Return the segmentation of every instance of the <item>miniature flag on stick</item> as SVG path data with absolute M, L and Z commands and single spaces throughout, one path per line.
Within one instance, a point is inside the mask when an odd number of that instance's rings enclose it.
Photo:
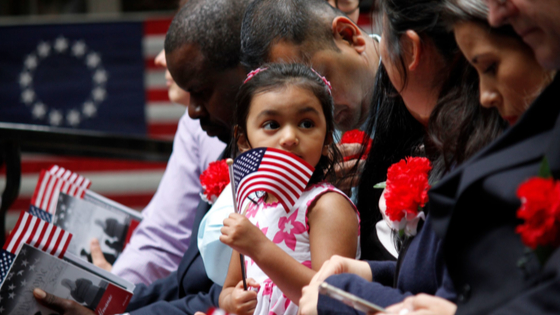
M 64 180 L 69 183 L 82 188 L 85 190 L 91 186 L 91 181 L 87 178 L 83 176 L 61 167 L 57 165 L 52 165 L 49 172 L 53 175 Z
M 234 166 L 233 168 L 234 161 L 231 159 L 227 159 L 226 162 L 228 166 L 230 179 L 232 190 L 232 196 L 235 196 L 236 187 L 236 183 L 235 181 L 231 181 L 231 178 L 233 178 L 234 170 Z M 240 259 L 241 269 L 242 279 L 245 292 L 248 289 L 246 281 L 246 271 L 245 273 L 246 268 L 245 264 L 244 255 L 240 253 Z M 238 205 L 236 201 L 235 197 L 233 197 L 234 211 L 236 213 L 240 213 Z
M 75 185 L 61 177 L 58 176 L 51 173 L 51 170 L 42 170 L 37 183 L 31 202 L 32 205 L 44 210 L 51 214 L 55 212 L 58 199 L 59 193 L 63 192 L 74 197 L 83 198 L 85 194 L 86 189 L 83 184 L 80 186 Z
M 241 207 L 246 198 L 252 193 L 258 191 L 264 191 L 270 193 L 276 197 L 283 206 L 287 213 L 299 198 L 305 189 L 314 171 L 314 167 L 310 165 L 302 159 L 291 153 L 273 148 L 257 148 L 248 151 L 242 154 L 235 159 L 234 166 L 234 181 L 237 188 L 235 196 L 237 201 L 237 205 Z
M 56 226 L 26 212 L 22 212 L 17 222 L 8 239 L 4 245 L 3 249 L 13 254 L 17 254 L 25 242 L 26 243 L 54 256 L 61 258 L 63 257 L 69 245 L 72 238 L 72 234 Z

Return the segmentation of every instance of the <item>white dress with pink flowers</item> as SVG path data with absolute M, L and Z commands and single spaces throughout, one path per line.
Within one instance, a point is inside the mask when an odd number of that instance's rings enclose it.
M 311 258 L 309 236 L 309 226 L 307 220 L 307 212 L 309 207 L 318 197 L 327 192 L 336 192 L 346 197 L 355 209 L 353 204 L 344 193 L 328 183 L 323 182 L 307 188 L 288 213 L 280 203 L 267 203 L 261 198 L 258 203 L 249 205 L 246 211 L 246 217 L 254 224 L 272 241 L 296 260 L 311 269 Z M 298 306 L 290 301 L 250 257 L 245 256 L 245 260 L 247 272 L 247 277 L 255 279 L 261 286 L 258 294 L 255 315 L 266 315 L 297 314 Z M 358 247 L 356 258 L 360 256 L 359 237 L 357 241 Z

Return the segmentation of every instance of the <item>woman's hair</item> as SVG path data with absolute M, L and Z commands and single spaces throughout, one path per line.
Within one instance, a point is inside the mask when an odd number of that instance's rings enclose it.
M 246 128 L 247 119 L 253 97 L 258 94 L 286 89 L 290 86 L 296 86 L 311 91 L 320 102 L 326 122 L 326 135 L 325 142 L 333 137 L 334 127 L 334 121 L 333 117 L 334 109 L 334 105 L 330 88 L 326 83 L 327 81 L 310 67 L 300 64 L 293 63 L 291 64 L 266 64 L 249 74 L 248 78 L 241 87 L 236 98 L 236 105 L 234 117 L 234 136 L 232 146 L 235 148 L 234 155 L 240 154 L 237 145 L 237 140 L 241 137 L 247 137 Z M 329 149 L 331 153 L 329 156 L 321 156 L 320 160 L 315 167 L 315 171 L 310 180 L 309 184 L 313 184 L 321 181 L 327 177 L 330 179 L 336 179 L 334 167 L 341 159 L 341 154 L 332 140 Z
M 442 6 L 442 19 L 449 30 L 451 30 L 456 23 L 463 22 L 477 22 L 484 26 L 488 32 L 517 38 L 522 41 L 521 38 L 509 24 L 504 25 L 496 28 L 489 25 L 488 20 L 489 10 L 487 4 L 482 0 L 444 0 Z
M 408 111 L 397 89 L 390 81 L 384 66 L 380 67 L 377 74 L 375 90 L 367 129 L 374 133 L 374 139 L 359 186 L 357 206 L 361 214 L 362 231 L 370 231 L 381 218 L 378 203 L 382 190 L 373 188 L 374 184 L 385 181 L 388 167 L 406 156 L 423 155 L 429 158 L 433 165 L 430 177 L 431 182 L 437 181 L 443 174 L 464 161 L 478 150 L 493 140 L 501 131 L 504 125 L 496 110 L 483 109 L 479 104 L 478 78 L 474 70 L 463 57 L 456 44 L 454 36 L 441 18 L 442 0 L 380 0 L 380 6 L 383 13 L 383 34 L 390 60 L 383 61 L 395 65 L 403 78 L 403 90 L 407 83 L 407 75 L 400 38 L 409 30 L 416 32 L 421 40 L 421 45 L 433 45 L 443 63 L 440 68 L 434 70 L 439 72 L 435 82 L 443 82 L 440 88 L 438 100 L 431 114 L 427 131 Z M 370 235 L 362 235 L 362 254 L 367 258 L 367 252 L 372 250 Z

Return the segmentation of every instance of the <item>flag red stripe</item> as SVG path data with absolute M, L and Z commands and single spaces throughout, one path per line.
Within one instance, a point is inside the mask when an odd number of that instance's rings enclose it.
M 44 170 L 42 170 L 39 176 L 37 187 L 39 187 L 39 189 L 36 188 L 31 199 L 31 204 L 33 205 L 37 205 L 37 198 L 39 197 L 39 193 L 40 193 L 46 171 Z
M 26 221 L 24 226 L 21 232 L 17 233 L 16 237 L 17 237 L 16 241 L 9 251 L 15 254 L 16 254 L 17 249 L 19 248 L 19 244 L 21 244 L 25 235 L 26 232 L 29 227 L 31 219 L 31 217 L 29 214 L 25 213 L 22 215 L 26 217 Z M 16 230 L 19 231 L 19 228 Z
M 73 236 L 74 235 L 70 234 L 67 232 L 66 234 L 68 235 L 67 239 L 60 253 L 59 258 L 62 258 L 64 255 L 70 243 Z
M 265 158 L 268 152 L 269 153 L 277 153 L 272 156 L 274 156 L 280 159 L 289 160 L 291 164 L 298 165 L 298 168 L 303 168 L 307 170 L 302 172 L 305 174 L 311 174 L 309 175 L 310 177 L 314 170 L 314 167 L 299 157 L 289 152 L 273 148 L 267 148 L 267 152 L 265 152 Z
M 284 189 L 276 184 L 265 181 L 259 181 L 260 177 L 253 181 L 248 181 L 246 187 L 244 194 L 238 195 L 242 198 L 238 200 L 238 205 L 242 203 L 240 201 L 245 200 L 252 191 L 251 191 L 255 186 L 264 187 L 260 190 L 269 191 L 265 187 L 271 187 L 277 190 L 283 196 L 276 196 L 276 193 L 272 193 L 279 199 L 288 199 L 291 208 L 296 201 L 286 193 Z
M 26 218 L 25 213 L 26 212 L 21 212 L 20 215 L 14 228 L 8 237 L 4 245 L 3 249 L 13 253 L 8 247 L 12 241 L 12 239 L 19 236 L 18 231 L 18 229 L 21 225 L 23 220 Z
M 272 189 L 270 189 L 274 187 L 269 183 L 265 183 L 265 185 L 260 185 L 258 184 L 253 186 L 253 188 L 249 191 L 247 193 L 244 198 L 240 199 L 238 202 L 238 204 L 242 204 L 242 202 L 239 202 L 245 200 L 249 195 L 250 194 L 257 191 L 265 191 L 272 194 L 278 198 L 280 203 L 281 203 L 286 211 L 287 212 L 289 212 L 291 208 L 295 203 L 295 201 L 294 201 L 288 197 L 283 195 L 277 197 L 277 193 Z
M 167 89 L 161 89 L 151 88 L 147 90 L 146 95 L 146 100 L 149 102 L 170 102 Z
M 144 35 L 159 35 L 166 34 L 172 19 L 170 18 L 166 18 L 164 19 L 160 19 L 148 20 L 144 22 Z
M 154 137 L 159 137 L 173 135 L 176 133 L 178 125 L 177 123 L 153 123 L 148 125 L 148 135 Z
M 287 158 L 276 156 L 272 156 L 265 154 L 262 162 L 270 163 L 274 163 L 284 168 L 294 174 L 298 174 L 300 178 L 312 177 L 313 169 L 304 169 L 299 166 L 291 160 Z
M 31 231 L 27 238 L 23 242 L 28 244 L 31 243 L 31 242 L 38 231 L 38 228 L 42 225 L 40 224 L 42 220 L 38 218 L 31 215 L 30 216 L 33 223 L 33 224 L 31 227 Z
M 294 173 L 287 169 L 282 164 L 266 162 L 262 162 L 259 171 L 268 171 L 280 174 L 285 180 L 290 182 L 293 186 L 299 188 L 300 190 L 304 190 L 309 179 L 302 178 L 299 174 Z
M 41 242 L 45 236 L 45 234 L 48 228 L 48 224 L 44 225 L 42 231 L 41 231 L 36 244 L 33 246 L 38 247 L 41 243 Z
M 282 185 L 282 191 L 287 191 L 291 192 L 294 197 L 290 196 L 290 198 L 295 202 L 300 195 L 303 190 L 297 191 L 291 187 L 289 183 L 287 183 L 283 180 L 276 177 L 264 174 L 262 172 L 259 172 L 248 175 L 242 181 L 238 190 L 238 195 L 240 196 L 249 195 L 245 192 L 249 189 L 254 185 L 255 181 L 265 178 L 273 181 L 277 183 Z M 284 194 L 289 195 L 288 192 Z
M 51 228 L 50 233 L 48 233 L 46 242 L 45 243 L 43 247 L 41 248 L 40 249 L 44 251 L 48 250 L 49 246 L 51 243 L 56 234 L 57 231 L 56 226 L 53 225 Z
M 47 248 L 49 243 L 49 241 L 52 237 L 53 232 L 55 228 L 54 229 L 55 226 L 51 224 L 46 227 L 46 231 L 44 236 L 41 241 L 38 245 L 37 249 L 43 250 Z
M 57 251 L 64 236 L 65 232 L 64 230 L 59 229 L 60 231 L 52 249 L 50 252 L 51 255 L 55 255 L 55 254 Z

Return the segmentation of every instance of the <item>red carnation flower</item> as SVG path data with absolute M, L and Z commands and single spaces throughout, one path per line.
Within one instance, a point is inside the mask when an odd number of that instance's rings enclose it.
M 202 199 L 212 204 L 216 200 L 223 190 L 230 182 L 228 166 L 225 160 L 220 160 L 222 161 L 211 162 L 206 170 L 199 177 L 203 190 L 201 194 Z
M 360 159 L 366 159 L 369 152 L 372 144 L 372 140 L 366 132 L 355 129 L 357 130 L 351 130 L 344 133 L 340 141 L 341 144 L 347 144 L 356 143 L 363 144 L 365 139 L 367 145 L 366 150 Z M 344 157 L 344 161 L 347 161 L 358 158 L 359 154 L 353 155 Z
M 432 167 L 430 162 L 427 158 L 417 157 L 408 157 L 394 164 L 388 169 L 386 185 L 386 190 L 384 196 L 386 200 L 386 213 L 391 221 L 401 221 L 409 213 L 409 218 L 418 216 L 419 208 L 424 207 L 428 200 L 427 193 L 430 187 L 428 180 L 428 174 Z
M 549 246 L 558 247 L 560 243 L 560 182 L 550 178 L 548 179 L 538 177 L 532 178 L 520 185 L 517 191 L 517 195 L 521 200 L 521 206 L 517 212 L 517 217 L 526 221 L 516 228 L 516 232 L 520 234 L 524 244 L 530 248 L 535 249 L 539 246 Z

